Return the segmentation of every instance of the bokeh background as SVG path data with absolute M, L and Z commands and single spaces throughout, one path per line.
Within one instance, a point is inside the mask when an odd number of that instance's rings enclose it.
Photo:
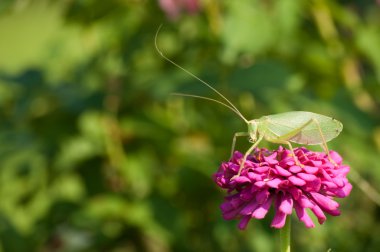
M 349 198 L 340 200 L 342 213 L 341 217 L 329 217 L 326 223 L 313 229 L 307 229 L 297 219 L 293 219 L 292 241 L 295 251 L 375 251 L 380 247 L 380 212 L 378 196 L 374 190 L 380 190 L 380 3 L 373 0 L 330 1 L 326 0 L 250 0 L 228 1 L 206 0 L 50 0 L 0 0 L 0 252 L 39 251 L 109 251 L 113 252 L 220 251 L 277 251 L 279 239 L 278 231 L 269 227 L 272 214 L 264 221 L 251 221 L 246 231 L 238 231 L 235 221 L 224 221 L 219 210 L 224 195 L 213 182 L 212 176 L 221 162 L 229 158 L 233 132 L 246 130 L 246 125 L 235 114 L 223 107 L 206 101 L 169 95 L 178 92 L 214 97 L 214 93 L 196 80 L 160 57 L 154 46 L 154 38 L 159 25 L 164 24 L 157 39 L 160 49 L 171 59 L 213 85 L 230 99 L 249 120 L 268 114 L 297 110 L 304 110 L 332 116 L 343 122 L 345 131 L 328 146 L 338 151 L 352 168 L 353 190 Z M 237 148 L 243 152 L 248 146 L 246 139 L 240 139 Z M 263 143 L 264 147 L 276 147 Z

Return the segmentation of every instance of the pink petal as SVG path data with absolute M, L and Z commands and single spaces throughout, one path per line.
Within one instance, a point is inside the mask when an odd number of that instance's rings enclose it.
M 340 164 L 341 164 L 342 160 L 341 156 L 336 152 L 334 151 L 330 151 L 329 155 L 330 155 L 331 158 L 335 163 Z
M 325 170 L 332 170 L 336 168 L 335 164 L 333 164 L 329 162 L 325 163 L 321 166 L 320 167 Z
M 242 159 L 244 155 L 238 151 L 235 151 L 231 160 L 229 161 L 235 163 L 239 163 L 241 159 Z
M 295 187 L 292 187 L 287 190 L 292 194 L 292 196 L 296 201 L 302 194 L 302 190 L 299 189 Z
M 270 168 L 269 166 L 262 166 L 254 168 L 254 171 L 257 173 L 263 173 L 267 172 Z
M 342 197 L 345 197 L 349 195 L 352 189 L 352 185 L 349 183 L 347 183 L 342 189 L 344 192 L 344 196 Z
M 247 168 L 252 168 L 250 169 L 256 168 L 257 164 L 256 163 L 249 160 L 246 160 L 245 164 L 244 162 L 244 167 Z
M 274 153 L 267 157 L 264 156 L 264 161 L 268 163 L 269 164 L 273 165 L 278 163 L 277 158 L 276 160 L 277 154 L 277 152 L 272 152 Z
M 321 207 L 325 210 L 334 211 L 337 209 L 338 209 L 339 205 L 337 202 L 319 193 L 314 192 L 310 192 L 310 194 L 316 202 Z
M 287 179 L 293 184 L 297 186 L 302 186 L 306 184 L 307 183 L 303 180 L 295 176 L 292 176 Z
M 304 208 L 311 208 L 315 206 L 315 205 L 309 198 L 304 195 L 301 195 L 301 196 L 297 201 L 300 206 Z
M 304 187 L 303 185 L 303 190 L 308 192 L 311 191 L 319 191 L 321 187 L 321 180 L 319 179 L 318 179 L 308 182 L 307 183 Z
M 326 217 L 323 212 L 321 208 L 317 205 L 316 205 L 312 208 L 311 209 L 312 211 L 318 219 L 319 224 L 323 224 L 325 222 L 326 218 Z
M 319 169 L 318 167 L 314 167 L 305 165 L 303 168 L 307 173 L 311 174 L 315 174 Z
M 286 216 L 286 214 L 282 212 L 277 210 L 275 215 L 272 221 L 271 226 L 272 227 L 277 228 L 277 229 L 281 228 L 285 225 L 286 219 L 287 214 Z
M 253 200 L 247 204 L 240 212 L 241 215 L 248 215 L 252 214 L 252 213 L 259 205 L 260 204 L 256 201 Z
M 228 202 L 224 202 L 220 205 L 220 209 L 224 212 L 225 211 L 229 211 L 235 208 Z
M 231 220 L 235 218 L 236 218 L 236 217 L 238 214 L 240 209 L 232 209 L 228 211 L 222 211 L 222 215 L 225 220 Z
M 236 197 L 232 197 L 229 201 L 231 205 L 235 208 L 238 208 L 242 206 L 245 202 L 240 199 L 240 195 L 239 194 L 235 194 L 237 195 L 233 195 Z
M 248 175 L 248 178 L 252 181 L 256 181 L 261 180 L 262 174 L 257 174 L 253 172 L 248 172 L 247 177 Z
M 267 182 L 262 181 L 258 181 L 253 184 L 259 188 L 261 188 L 267 185 Z
M 325 212 L 333 216 L 339 216 L 341 214 L 339 209 L 334 209 L 336 210 L 325 210 Z
M 318 178 L 315 175 L 306 173 L 298 173 L 297 176 L 303 180 L 306 181 L 313 181 Z
M 314 167 L 318 167 L 322 165 L 322 161 L 310 160 L 308 161 L 311 162 Z
M 343 165 L 339 167 L 339 172 L 342 176 L 346 176 L 349 172 L 350 171 L 350 167 L 348 166 Z
M 343 187 L 344 186 L 344 182 L 342 178 L 333 178 L 333 182 L 339 187 Z
M 263 219 L 266 215 L 270 208 L 272 201 L 272 197 L 269 197 L 266 202 L 258 207 L 252 214 L 252 217 L 258 219 Z
M 251 182 L 250 179 L 245 176 L 238 176 L 240 177 L 236 177 L 234 180 L 236 183 L 241 184 L 247 183 Z
M 278 178 L 274 178 L 276 179 L 273 179 L 265 183 L 270 187 L 274 188 L 278 188 L 278 186 L 282 181 L 282 180 Z
M 279 175 L 284 176 L 286 176 L 287 177 L 292 175 L 292 173 L 285 169 L 280 166 L 276 165 L 275 168 Z
M 246 202 L 250 201 L 254 198 L 255 194 L 256 193 L 252 193 L 249 187 L 244 189 L 240 192 L 240 199 Z
M 289 169 L 289 171 L 293 173 L 297 173 L 303 170 L 302 169 L 302 168 L 298 166 L 291 166 Z
M 321 169 L 322 173 L 322 174 L 324 177 L 325 178 L 330 181 L 332 180 L 331 176 L 327 173 L 325 169 Z
M 329 189 L 334 189 L 339 187 L 335 184 L 335 183 L 327 181 L 323 181 L 322 184 L 324 185 Z
M 258 192 L 256 196 L 256 201 L 261 204 L 265 202 L 268 198 L 268 197 L 270 194 L 268 190 L 263 190 L 259 192 Z
M 294 205 L 296 213 L 299 219 L 300 220 L 304 223 L 307 228 L 314 228 L 315 226 L 313 222 L 307 212 L 305 208 L 301 207 L 299 204 L 295 203 Z
M 240 230 L 244 230 L 249 222 L 251 218 L 250 216 L 244 216 L 241 220 L 238 225 L 238 227 Z
M 280 205 L 278 209 L 284 213 L 288 215 L 292 213 L 293 205 L 293 201 L 290 195 L 288 194 L 287 194 L 283 196 L 282 195 Z

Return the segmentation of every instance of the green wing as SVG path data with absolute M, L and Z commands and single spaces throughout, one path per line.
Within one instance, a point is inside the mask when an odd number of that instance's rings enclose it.
M 292 111 L 294 112 L 289 112 L 265 116 L 259 119 L 258 120 L 259 125 L 258 129 L 259 133 L 263 135 L 269 141 L 281 138 L 288 141 L 301 144 L 311 145 L 320 144 L 324 142 L 327 142 L 339 135 L 342 130 L 343 126 L 339 121 L 330 117 L 310 112 L 300 111 Z M 288 135 L 288 137 L 283 138 L 283 137 Z

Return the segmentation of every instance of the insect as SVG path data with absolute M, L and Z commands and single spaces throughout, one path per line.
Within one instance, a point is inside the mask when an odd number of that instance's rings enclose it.
M 329 151 L 326 143 L 339 135 L 343 128 L 342 123 L 333 118 L 319 114 L 305 111 L 294 111 L 264 116 L 258 119 L 248 120 L 242 114 L 226 97 L 213 87 L 189 71 L 179 65 L 164 55 L 159 48 L 157 44 L 157 38 L 161 25 L 157 31 L 155 38 L 155 46 L 157 51 L 163 58 L 205 85 L 218 95 L 225 102 L 207 97 L 189 94 L 176 93 L 173 95 L 185 96 L 207 100 L 215 102 L 226 107 L 235 113 L 246 123 L 248 128 L 246 132 L 239 132 L 235 133 L 232 142 L 231 157 L 234 151 L 237 137 L 247 136 L 253 145 L 247 150 L 242 159 L 238 173 L 235 177 L 238 177 L 248 156 L 259 144 L 263 139 L 270 142 L 278 144 L 284 144 L 288 145 L 297 165 L 301 166 L 295 155 L 291 142 L 306 145 L 321 145 L 324 150 L 332 162 L 333 162 L 329 155 Z

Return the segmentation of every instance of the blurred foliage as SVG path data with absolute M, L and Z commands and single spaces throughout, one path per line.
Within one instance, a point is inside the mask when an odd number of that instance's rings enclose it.
M 248 118 L 292 110 L 304 110 L 332 116 L 343 122 L 345 131 L 328 145 L 342 154 L 348 164 L 378 190 L 380 182 L 380 112 L 380 11 L 378 1 L 283 0 L 279 1 L 244 0 L 240 1 L 192 0 L 173 1 L 121 0 L 106 1 L 86 0 L 45 1 L 41 0 L 1 0 L 0 8 L 0 251 L 153 251 L 273 251 L 278 249 L 278 231 L 269 228 L 269 220 L 253 221 L 245 232 L 237 231 L 236 222 L 222 220 L 219 208 L 224 196 L 216 187 L 211 178 L 221 161 L 228 159 L 233 132 L 245 130 L 246 126 L 237 116 L 220 106 L 202 101 L 171 96 L 172 91 L 208 96 L 215 95 L 198 81 L 166 61 L 155 51 L 154 38 L 159 25 L 164 24 L 158 36 L 159 47 L 169 57 L 201 78 L 211 83 L 234 102 Z M 380 245 L 380 208 L 354 184 L 352 195 L 341 202 L 342 214 L 311 230 L 294 220 L 293 241 L 295 251 L 376 251 Z M 244 152 L 250 143 L 240 140 L 237 147 Z M 195 4 L 190 11 L 188 4 Z

